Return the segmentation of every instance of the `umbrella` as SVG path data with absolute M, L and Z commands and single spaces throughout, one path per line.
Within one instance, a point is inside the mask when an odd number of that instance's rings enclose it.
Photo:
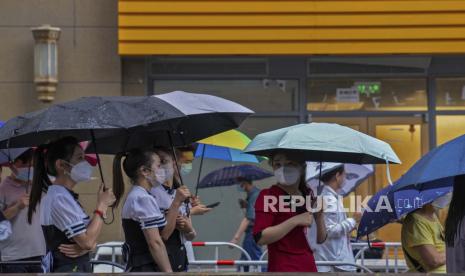
M 0 130 L 0 148 L 34 146 L 62 136 L 72 135 L 81 141 L 91 141 L 96 142 L 87 149 L 92 148 L 94 152 L 111 154 L 137 147 L 151 147 L 157 143 L 163 145 L 184 145 L 226 130 L 238 127 L 253 111 L 231 101 L 214 96 L 178 91 L 160 95 L 147 97 L 87 97 L 65 103 L 54 105 L 48 108 L 16 117 L 6 122 Z M 98 155 L 96 156 L 103 183 L 103 177 Z
M 445 180 L 452 179 L 457 175 L 465 174 L 465 135 L 462 135 L 430 151 L 419 160 L 397 181 L 396 189 L 402 189 L 407 187 L 414 188 L 412 187 L 419 188 L 423 186 L 432 187 L 438 183 L 437 180 Z M 449 183 L 453 182 L 447 181 Z
M 224 186 L 230 186 L 238 183 L 238 178 L 243 178 L 247 179 L 251 181 L 259 180 L 271 177 L 273 174 L 266 170 L 256 166 L 246 164 L 248 165 L 242 165 L 226 167 L 212 172 L 205 176 L 199 184 L 197 188 L 204 188 Z
M 260 163 L 261 160 L 256 156 L 251 154 L 244 153 L 243 151 L 232 148 L 218 146 L 199 144 L 195 152 L 195 157 L 202 157 L 211 159 L 226 160 L 224 161 L 239 162 Z
M 203 139 L 197 142 L 200 144 L 212 145 L 226 148 L 230 148 L 239 150 L 243 150 L 251 141 L 251 139 L 241 132 L 237 130 L 228 130 L 230 131 L 223 132 L 219 134 Z
M 3 165 L 5 165 L 10 162 L 13 161 L 19 156 L 23 153 L 29 149 L 26 147 L 24 148 L 4 149 L 0 149 L 0 166 Z M 4 122 L 0 121 L 0 129 L 4 124 Z
M 271 156 L 277 151 L 285 151 L 307 161 L 332 162 L 363 164 L 394 163 L 400 163 L 399 159 L 390 146 L 390 145 L 380 140 L 347 127 L 341 126 L 337 124 L 319 123 L 310 123 L 308 124 L 300 124 L 260 134 L 255 137 L 245 150 L 245 152 L 264 156 Z
M 321 165 L 321 176 L 328 172 L 341 166 L 344 166 L 344 168 L 346 175 L 345 183 L 343 187 L 339 192 L 339 195 L 346 196 L 356 189 L 361 183 L 374 173 L 374 169 L 373 165 L 363 164 L 364 165 L 354 164 L 347 164 L 328 162 L 307 162 L 306 177 L 307 184 L 311 188 L 316 192 L 317 191 L 317 187 L 321 184 L 319 180 L 320 176 L 320 163 Z
M 194 157 L 201 157 L 200 164 L 195 192 L 196 196 L 198 193 L 198 188 L 201 176 L 204 158 L 216 159 L 234 162 L 244 162 L 259 163 L 260 161 L 253 155 L 243 153 L 242 151 L 251 141 L 249 137 L 237 130 L 231 130 L 214 135 L 202 140 L 198 141 L 198 146 Z
M 369 200 L 367 205 L 370 210 L 366 210 L 363 214 L 358 228 L 357 235 L 359 237 L 367 235 L 375 231 L 389 223 L 395 222 L 410 213 L 420 208 L 424 205 L 433 202 L 434 200 L 451 192 L 453 184 L 453 179 L 448 179 L 445 181 L 437 181 L 435 188 L 421 190 L 413 189 L 406 189 L 395 191 L 398 184 L 397 182 L 384 188 L 377 193 Z M 375 212 L 378 206 L 379 211 Z
M 105 97 L 86 97 L 66 103 L 54 105 L 48 108 L 16 117 L 8 121 L 0 130 L 0 148 L 13 147 L 27 147 L 34 146 L 65 135 L 71 135 L 82 141 L 92 141 L 96 139 L 99 145 L 98 152 L 112 154 L 128 149 L 139 147 L 151 147 L 155 144 L 164 145 L 170 144 L 170 140 L 176 145 L 185 145 L 224 131 L 238 127 L 253 111 L 231 101 L 205 94 L 195 94 L 179 91 L 148 97 L 129 97 L 125 96 Z

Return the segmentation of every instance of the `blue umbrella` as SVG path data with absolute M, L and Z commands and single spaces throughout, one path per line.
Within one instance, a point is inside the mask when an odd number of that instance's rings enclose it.
M 398 184 L 396 181 L 394 185 L 389 185 L 378 192 L 370 199 L 367 205 L 368 209 L 364 212 L 359 225 L 357 235 L 359 237 L 367 235 L 375 231 L 389 223 L 396 222 L 404 216 L 420 208 L 424 205 L 430 203 L 436 199 L 449 193 L 452 191 L 453 179 L 448 179 L 445 181 L 436 181 L 435 188 L 421 190 L 413 189 L 404 189 L 395 191 Z M 379 212 L 376 212 L 377 206 Z
M 422 187 L 434 187 L 438 182 L 435 180 L 445 180 L 452 185 L 453 181 L 448 181 L 452 179 L 457 175 L 465 174 L 465 134 L 444 144 L 432 150 L 415 163 L 397 182 L 395 190 L 406 188 L 406 187 L 419 189 Z
M 195 153 L 195 157 L 202 157 L 202 153 L 204 158 L 216 159 L 235 162 L 241 162 L 258 163 L 261 161 L 256 156 L 251 154 L 247 154 L 239 150 L 231 148 L 219 146 L 209 145 L 199 143 Z M 205 151 L 203 150 L 205 146 Z
M 213 171 L 203 178 L 201 182 L 199 183 L 198 188 L 218 187 L 223 186 L 230 186 L 238 183 L 238 178 L 245 178 L 251 181 L 259 180 L 271 177 L 273 174 L 266 170 L 256 166 L 252 165 L 240 165 L 236 166 L 232 166 Z

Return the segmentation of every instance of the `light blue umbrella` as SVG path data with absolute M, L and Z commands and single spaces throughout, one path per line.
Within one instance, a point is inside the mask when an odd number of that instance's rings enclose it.
M 248 153 L 265 156 L 271 156 L 277 151 L 285 151 L 306 161 L 333 162 L 361 164 L 402 163 L 390 146 L 385 142 L 370 136 L 347 127 L 336 124 L 322 123 L 310 123 L 308 124 L 300 124 L 260 134 L 256 136 L 244 151 Z
M 455 176 L 465 174 L 465 135 L 462 135 L 430 151 L 419 160 L 397 181 L 396 190 L 409 187 L 412 188 L 420 189 L 424 187 L 434 187 L 439 182 L 436 180 L 445 180 L 441 182 L 455 178 Z M 453 183 L 452 181 L 448 181 L 448 183 Z

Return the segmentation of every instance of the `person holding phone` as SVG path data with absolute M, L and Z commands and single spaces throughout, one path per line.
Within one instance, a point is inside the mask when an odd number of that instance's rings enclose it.
M 245 178 L 238 178 L 239 185 L 238 187 L 240 191 L 248 193 L 246 200 L 240 200 L 239 204 L 242 209 L 246 209 L 245 216 L 242 220 L 231 242 L 235 244 L 239 244 L 239 241 L 244 233 L 245 233 L 244 239 L 242 245 L 244 249 L 250 256 L 252 260 L 259 260 L 263 252 L 261 248 L 255 241 L 253 235 L 253 229 L 255 218 L 255 210 L 254 206 L 258 196 L 260 193 L 260 189 L 259 189 L 253 185 L 252 181 Z M 246 256 L 243 253 L 241 256 L 241 260 L 247 260 Z M 249 268 L 244 266 L 244 271 L 248 272 Z

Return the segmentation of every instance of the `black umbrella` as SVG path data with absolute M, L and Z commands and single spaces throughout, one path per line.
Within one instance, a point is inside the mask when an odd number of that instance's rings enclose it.
M 184 145 L 239 126 L 253 111 L 231 101 L 214 96 L 177 91 L 156 96 L 136 97 L 117 96 L 113 97 L 86 97 L 60 104 L 53 105 L 48 108 L 16 117 L 6 122 L 0 130 L 0 148 L 33 147 L 64 136 L 73 136 L 82 141 L 94 141 L 93 146 L 87 147 L 98 153 L 116 153 L 134 147 L 143 147 L 154 144 L 167 146 Z

